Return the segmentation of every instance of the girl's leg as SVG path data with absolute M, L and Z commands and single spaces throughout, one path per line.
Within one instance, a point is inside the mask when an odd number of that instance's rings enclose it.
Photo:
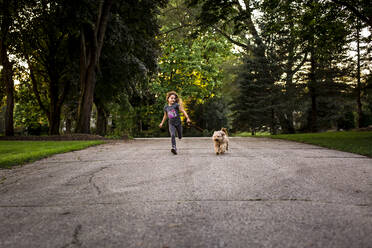
M 176 152 L 176 141 L 175 137 L 176 133 L 176 127 L 174 125 L 170 124 L 169 125 L 169 131 L 171 136 L 172 150 L 173 148 Z
M 181 139 L 182 137 L 182 125 L 181 124 L 176 126 L 177 134 L 178 138 Z

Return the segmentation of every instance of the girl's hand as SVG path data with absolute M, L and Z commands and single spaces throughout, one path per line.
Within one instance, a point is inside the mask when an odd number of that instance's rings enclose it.
M 187 123 L 190 124 L 191 122 L 191 121 L 188 117 L 187 119 Z
M 160 123 L 159 126 L 159 128 L 162 128 L 162 125 L 164 124 Z

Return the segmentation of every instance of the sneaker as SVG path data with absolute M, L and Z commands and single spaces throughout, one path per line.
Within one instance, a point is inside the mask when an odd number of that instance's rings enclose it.
M 172 148 L 171 151 L 173 154 L 177 155 L 177 153 L 176 149 Z

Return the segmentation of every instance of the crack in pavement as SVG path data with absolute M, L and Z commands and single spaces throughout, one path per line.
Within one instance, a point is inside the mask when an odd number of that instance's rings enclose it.
M 62 164 L 69 163 L 81 163 L 98 162 L 102 162 L 119 161 L 129 161 L 131 160 L 123 159 L 112 159 L 102 160 L 96 159 L 98 160 L 73 160 L 69 161 L 59 160 L 43 162 L 40 162 L 40 164 L 57 164 L 64 163 Z
M 79 247 L 81 247 L 82 244 L 80 240 L 79 239 L 79 235 L 81 231 L 82 227 L 80 224 L 75 228 L 73 235 L 73 239 L 71 244 L 75 245 Z
M 97 174 L 108 168 L 108 166 L 103 166 L 105 167 L 101 167 L 92 171 L 89 171 L 80 175 L 70 178 L 67 182 L 62 185 L 67 186 L 76 185 L 76 182 L 73 181 L 77 180 L 79 184 L 80 183 L 84 181 L 84 179 L 88 177 L 88 183 L 95 189 L 98 194 L 101 194 L 101 190 L 100 189 L 93 181 L 93 179 L 96 175 Z M 84 178 L 83 179 L 83 180 L 79 180 L 80 178 Z
M 83 226 L 79 224 L 75 229 L 73 235 L 72 241 L 70 243 L 63 246 L 62 247 L 62 248 L 73 247 L 80 247 L 82 246 L 82 242 L 79 239 L 79 235 L 81 231 L 82 227 Z
M 323 158 L 335 158 L 346 159 L 344 158 L 349 159 L 371 159 L 367 157 L 347 157 L 331 156 L 306 156 L 302 158 L 309 158 L 313 159 L 313 158 L 317 159 L 320 158 L 318 159 Z
M 94 183 L 93 179 L 95 175 L 94 174 L 90 176 L 89 181 L 89 182 L 93 187 L 96 191 L 99 196 L 101 193 L 101 191 L 99 187 Z
M 136 188 L 134 187 L 146 186 L 153 185 L 151 186 L 164 185 L 162 184 L 171 180 L 176 180 L 183 179 L 185 175 L 191 175 L 201 170 L 203 170 L 199 168 L 191 168 L 172 174 L 168 175 L 163 177 L 153 178 L 146 180 L 139 181 L 135 183 L 130 183 L 124 186 L 123 189 Z
M 256 246 L 291 246 L 296 247 L 306 245 L 322 247 L 343 247 L 368 246 L 371 242 L 372 216 L 371 179 L 371 158 L 309 146 L 305 148 L 295 144 L 268 142 L 261 143 L 259 139 L 242 139 L 242 143 L 232 139 L 231 151 L 222 156 L 216 156 L 209 142 L 194 138 L 187 142 L 179 144 L 180 154 L 174 157 L 169 151 L 169 137 L 160 142 L 134 142 L 125 146 L 111 147 L 105 151 L 94 149 L 76 154 L 68 154 L 26 166 L 13 172 L 3 171 L 0 175 L 0 191 L 9 191 L 0 194 L 0 220 L 5 223 L 1 231 L 0 242 L 14 247 L 27 246 L 39 247 L 45 245 L 60 248 L 129 246 L 144 247 L 185 247 L 247 247 L 257 240 Z
M 12 180 L 5 177 L 1 184 L 3 185 L 3 187 L 0 191 L 0 193 L 7 193 L 9 190 L 10 186 L 12 186 L 18 184 L 19 181 L 21 181 L 21 178 L 18 178 L 13 181 L 9 181 Z
M 137 203 L 179 203 L 202 202 L 268 202 L 273 203 L 292 202 L 311 203 L 337 205 L 349 206 L 366 207 L 372 207 L 372 202 L 370 203 L 351 204 L 347 203 L 346 204 L 342 203 L 322 201 L 317 201 L 309 199 L 288 198 L 278 199 L 250 198 L 252 199 L 240 199 L 236 200 L 232 199 L 195 199 L 173 200 L 159 200 L 137 201 L 115 202 L 100 202 L 76 204 L 57 204 L 51 205 L 53 204 L 39 205 L 0 205 L 0 208 L 38 208 L 59 207 L 57 208 L 64 207 L 70 207 L 74 206 L 81 207 L 101 205 L 112 205 L 116 206 Z
M 102 192 L 101 190 L 93 180 L 93 179 L 96 175 L 97 174 L 108 168 L 109 167 L 105 166 L 103 167 L 102 167 L 98 170 L 96 171 L 91 174 L 89 180 L 88 180 L 89 182 L 93 187 L 96 191 L 99 196 Z

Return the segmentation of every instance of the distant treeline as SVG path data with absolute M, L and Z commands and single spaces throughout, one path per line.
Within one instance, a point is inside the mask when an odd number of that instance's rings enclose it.
M 314 132 L 330 129 L 348 129 L 372 125 L 372 34 L 372 8 L 369 1 L 333 0 L 316 1 L 310 0 L 281 1 L 277 0 L 231 1 L 200 0 L 138 1 L 103 0 L 61 1 L 23 1 L 1 0 L 0 5 L 0 59 L 1 64 L 0 91 L 0 132 L 9 135 L 19 134 L 26 135 L 73 133 L 94 133 L 102 135 L 157 136 L 167 135 L 167 129 L 159 130 L 158 125 L 161 120 L 166 91 L 175 90 L 181 95 L 195 127 L 186 129 L 186 135 L 209 135 L 214 130 L 226 127 L 233 131 L 255 131 L 263 130 L 276 133 Z

